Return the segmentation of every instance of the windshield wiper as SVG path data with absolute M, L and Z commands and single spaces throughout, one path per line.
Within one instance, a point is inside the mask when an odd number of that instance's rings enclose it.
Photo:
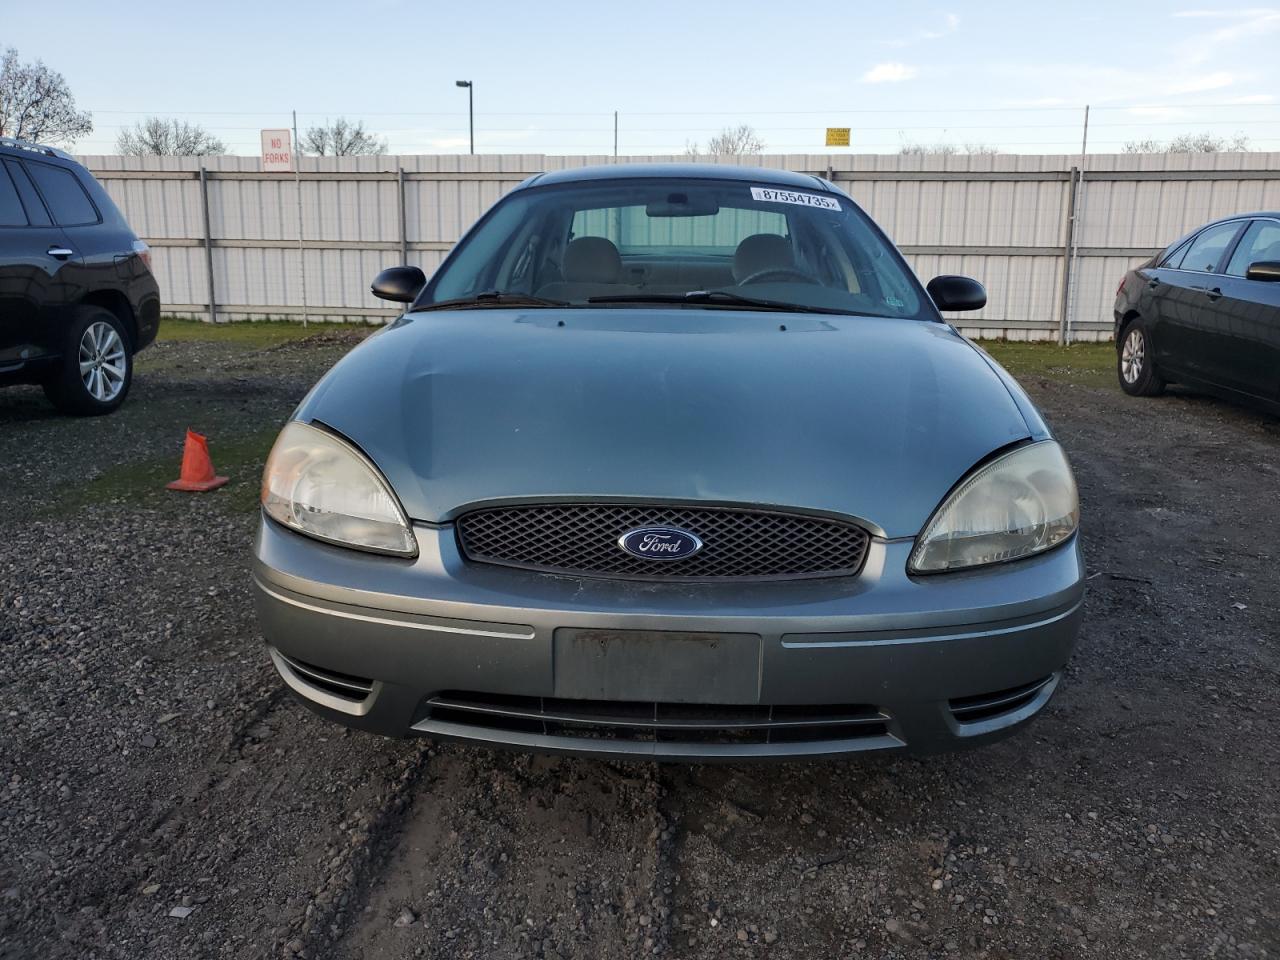
M 664 303 L 719 304 L 750 307 L 754 309 L 793 312 L 804 312 L 828 314 L 848 314 L 852 311 L 750 297 L 725 290 L 701 290 L 678 294 L 630 294 L 589 297 L 586 303 Z
M 456 309 L 515 306 L 550 307 L 565 307 L 570 305 L 567 301 L 545 298 L 526 294 L 493 290 L 471 296 L 418 305 L 413 312 L 440 309 Z

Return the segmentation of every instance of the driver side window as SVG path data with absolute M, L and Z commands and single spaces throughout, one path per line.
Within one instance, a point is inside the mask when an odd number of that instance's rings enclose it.
M 1245 277 L 1249 264 L 1261 261 L 1280 261 L 1280 222 L 1268 220 L 1257 220 L 1252 223 L 1237 246 L 1227 266 L 1226 274 L 1238 277 Z

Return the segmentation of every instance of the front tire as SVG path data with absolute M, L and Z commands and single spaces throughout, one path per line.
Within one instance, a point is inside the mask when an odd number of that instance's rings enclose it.
M 61 411 L 72 415 L 89 416 L 107 414 L 118 408 L 127 396 L 132 380 L 132 353 L 127 332 L 121 321 L 107 310 L 97 307 L 80 307 L 75 310 L 63 344 L 62 356 L 53 374 L 43 385 L 47 398 Z
M 1117 347 L 1117 372 L 1122 391 L 1133 396 L 1153 396 L 1162 392 L 1167 384 L 1155 369 L 1151 346 L 1151 339 L 1147 326 L 1141 318 L 1137 318 L 1124 328 L 1121 341 Z

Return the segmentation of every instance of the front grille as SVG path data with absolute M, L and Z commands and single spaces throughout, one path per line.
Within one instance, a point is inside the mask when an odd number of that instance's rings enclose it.
M 863 528 L 848 522 L 800 514 L 735 508 L 621 504 L 551 504 L 484 509 L 463 515 L 457 523 L 461 550 L 472 561 L 571 575 L 654 580 L 753 580 L 853 576 L 861 569 L 871 537 Z M 619 547 L 618 539 L 630 530 L 654 526 L 676 527 L 694 533 L 704 542 L 701 551 L 683 560 L 659 561 L 632 556 Z
M 497 731 L 527 733 L 592 740 L 622 740 L 635 742 L 741 744 L 796 743 L 866 739 L 887 736 L 889 716 L 875 707 L 864 705 L 821 705 L 817 706 L 715 705 L 637 701 L 604 701 L 500 695 L 450 691 L 437 694 L 427 701 L 429 721 Z
M 974 723 L 999 717 L 1013 712 L 1030 703 L 1055 678 L 1053 675 L 1019 687 L 962 698 L 950 700 L 948 705 L 957 722 L 962 723 Z

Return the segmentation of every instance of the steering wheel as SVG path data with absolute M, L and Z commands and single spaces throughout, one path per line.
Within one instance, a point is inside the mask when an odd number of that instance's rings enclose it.
M 777 267 L 759 270 L 738 281 L 739 286 L 762 282 L 767 278 L 778 277 L 791 277 L 809 284 L 819 284 L 818 279 L 805 272 L 795 268 Z

